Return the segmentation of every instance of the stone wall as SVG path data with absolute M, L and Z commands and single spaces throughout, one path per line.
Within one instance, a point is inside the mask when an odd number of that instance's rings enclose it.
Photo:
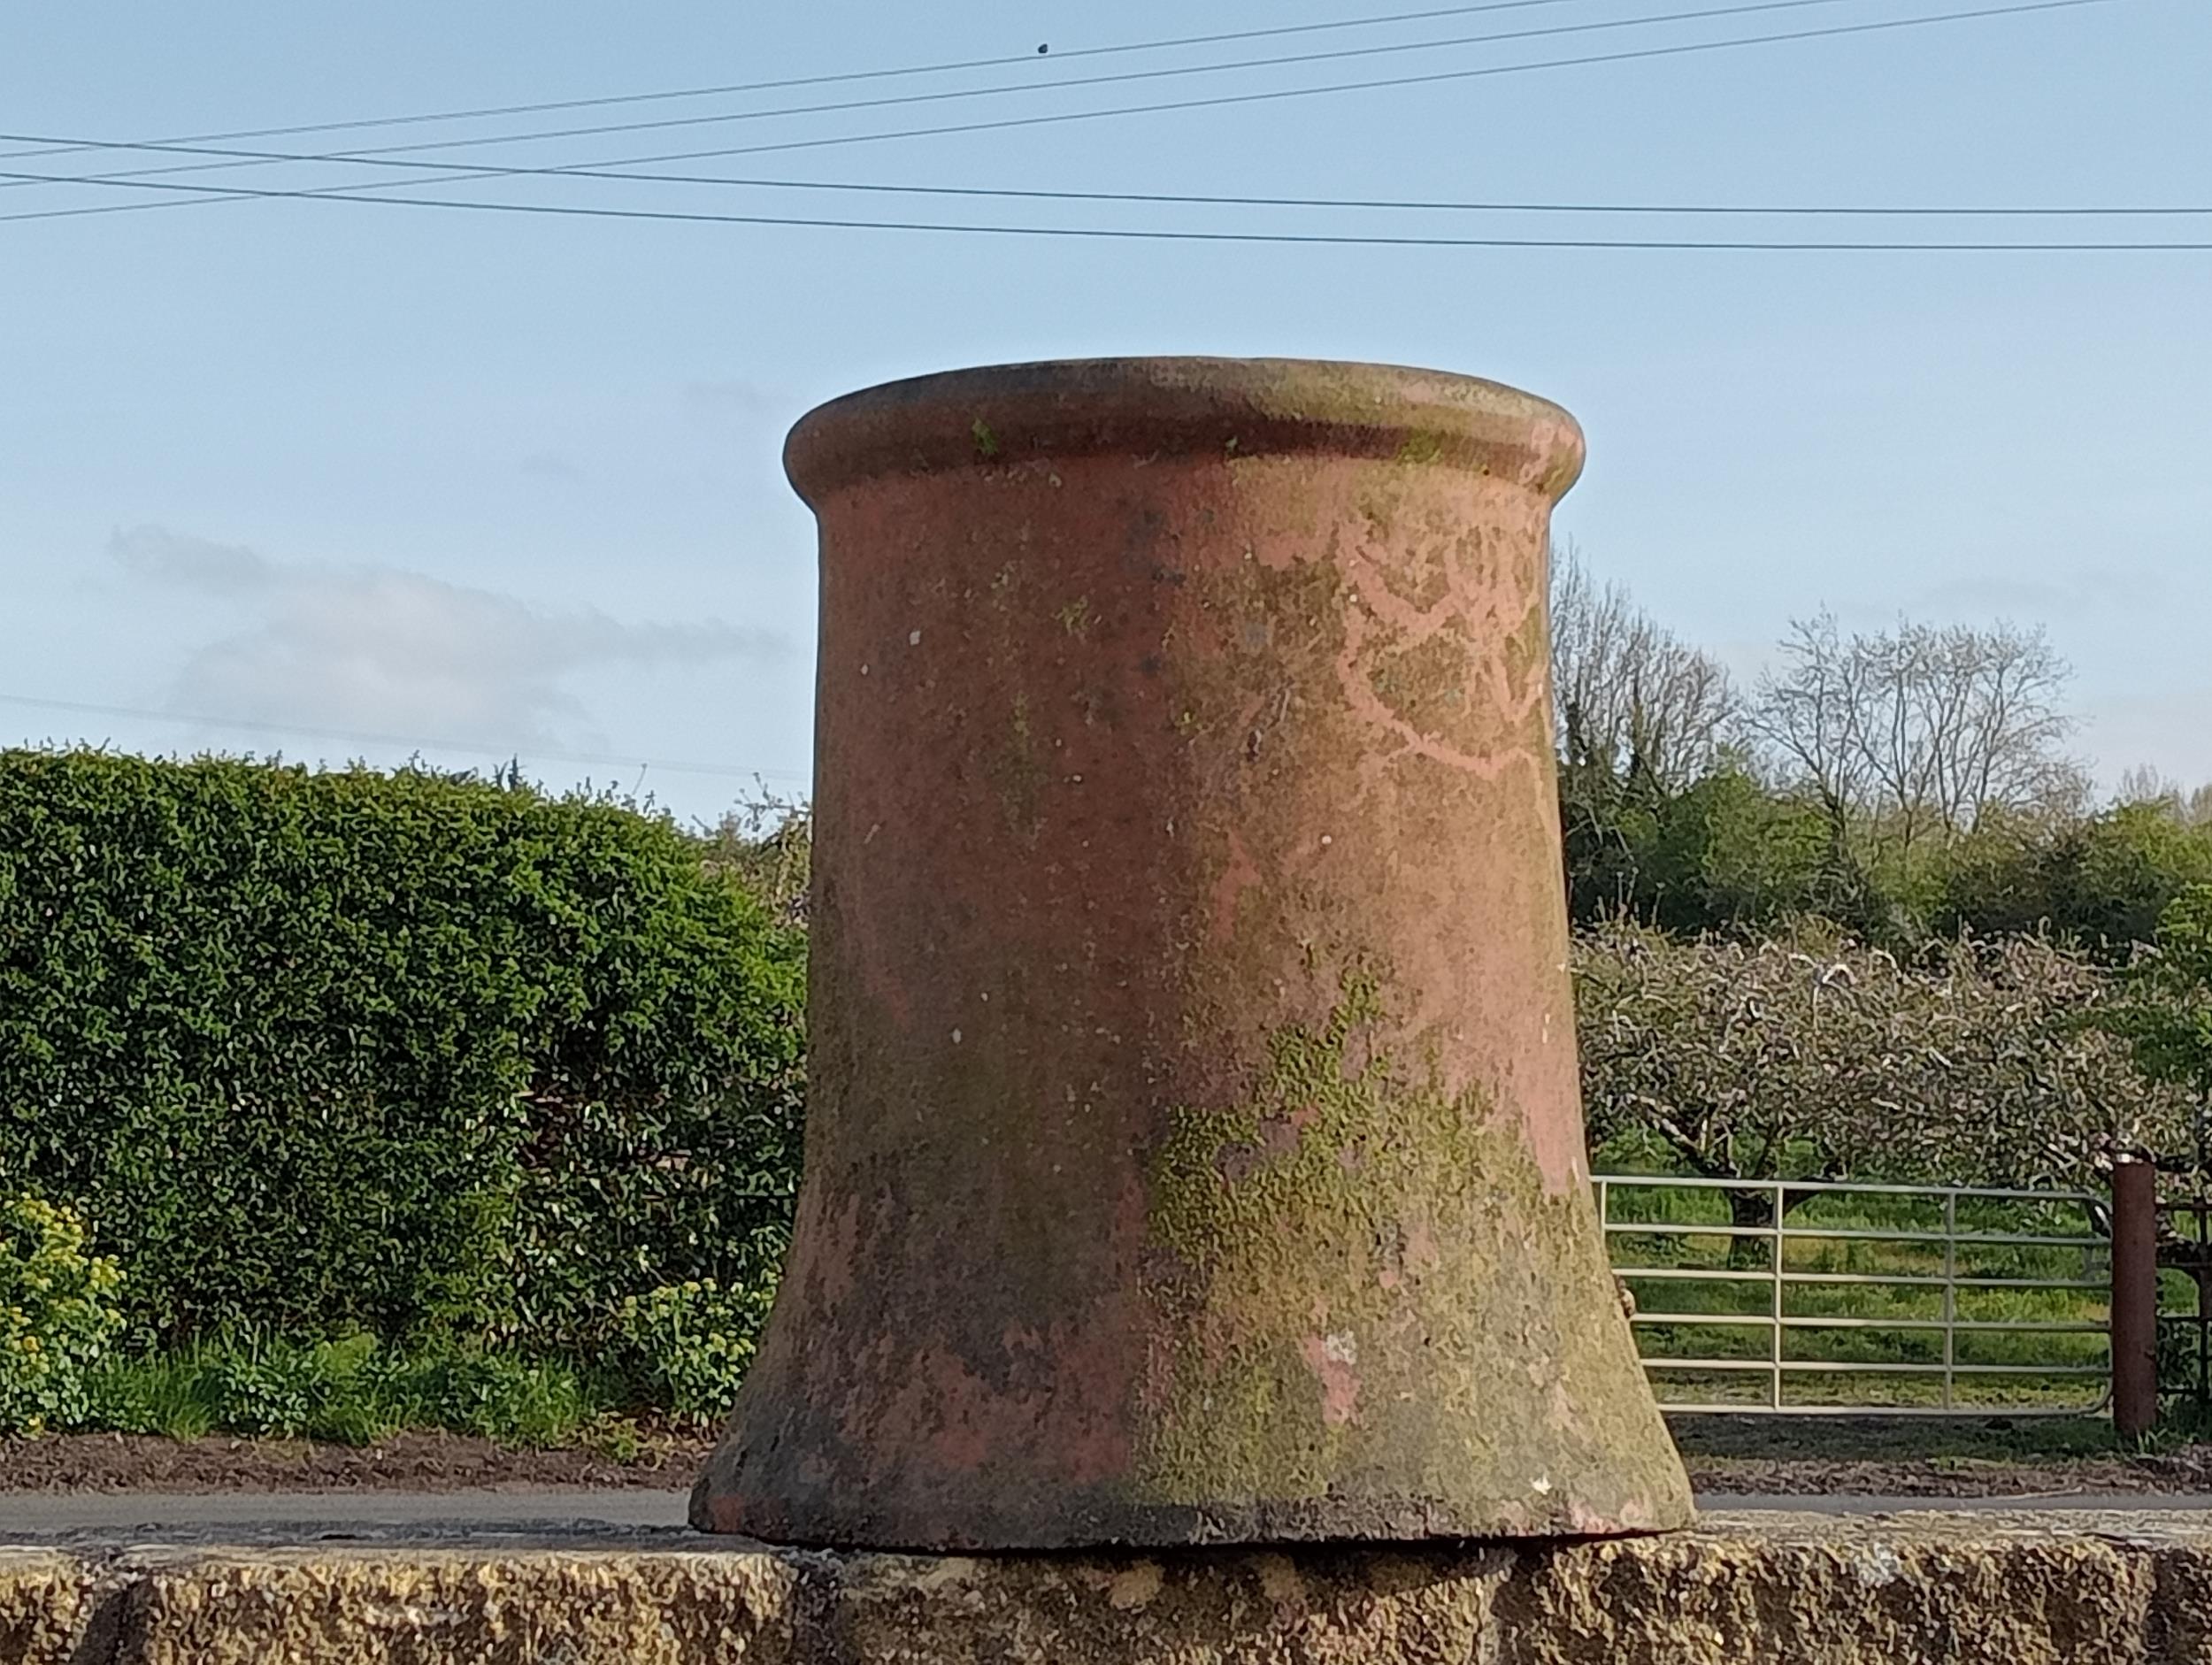
M 1697 1530 L 1672 1537 L 1523 1549 L 1191 1552 L 1170 1557 L 1034 1556 L 970 1559 L 800 1553 L 662 1531 L 419 1533 L 307 1546 L 230 1532 L 219 1541 L 145 1546 L 100 1534 L 0 1551 L 0 1661 L 33 1665 L 420 1665 L 488 1661 L 556 1665 L 1664 1665 L 1778 1661 L 1828 1665 L 2177 1661 L 2212 1658 L 2212 1518 L 2149 1511 L 1829 1518 L 1752 1512 L 1709 1515 Z

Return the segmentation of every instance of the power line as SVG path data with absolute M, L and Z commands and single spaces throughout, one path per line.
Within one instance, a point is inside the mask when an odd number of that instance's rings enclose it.
M 2212 215 L 2212 205 L 1942 205 L 1644 203 L 1307 197 L 905 185 L 856 181 L 819 181 L 553 168 L 531 173 L 597 180 L 982 199 L 1139 204 L 1488 213 L 1777 217 L 1983 217 L 1986 218 L 2198 217 Z
M 672 222 L 1079 239 L 1317 246 L 1747 251 L 1866 252 L 2180 252 L 2212 250 L 2212 241 L 2081 241 L 2062 242 L 1919 241 L 1488 237 L 1401 234 L 1314 234 L 1086 226 L 1053 226 L 723 213 L 380 196 L 135 181 L 127 188 L 249 197 L 434 208 L 456 211 Z
M 186 144 L 463 120 L 721 96 L 1033 64 L 1046 53 L 1039 52 L 696 88 L 414 114 L 182 135 L 155 142 L 165 144 Z M 1065 50 L 1048 57 L 1056 62 L 1437 19 L 1565 0 L 1486 0 L 1483 3 L 1384 15 Z M 0 160 L 64 153 L 90 146 L 61 142 L 43 149 L 0 152 Z
M 2116 0 L 2032 0 L 2024 4 L 1706 42 L 1696 42 L 1511 65 L 1496 65 L 1419 75 L 1267 91 L 861 134 L 847 134 L 601 161 L 574 169 L 493 168 L 449 175 L 438 182 L 455 185 L 474 179 L 583 173 L 596 170 L 946 134 L 994 131 L 1137 114 L 1237 105 L 1301 97 L 1469 80 L 1552 69 L 1632 61 L 2113 4 Z M 116 188 L 171 191 L 204 198 L 320 199 L 521 211 L 524 205 L 474 203 L 440 203 L 436 199 L 362 196 L 420 183 L 416 180 L 373 180 L 304 191 L 188 186 L 145 180 L 76 180 L 46 174 L 7 175 L 42 183 L 106 183 Z M 169 206 L 178 203 L 127 203 L 0 214 L 0 222 L 73 217 Z M 757 216 L 680 215 L 671 212 L 650 217 L 765 224 L 848 224 L 879 229 L 940 229 L 944 227 L 887 223 L 798 220 Z M 590 210 L 573 206 L 531 205 L 534 211 L 640 217 L 643 211 Z M 54 142 L 17 134 L 0 134 L 0 142 Z M 333 159 L 303 155 L 301 160 Z M 1176 234 L 1188 239 L 1203 234 Z
M 483 756 L 508 756 L 518 748 L 242 719 L 35 697 L 0 692 L 0 703 L 83 715 L 166 722 L 249 733 L 272 733 L 350 743 L 454 751 Z M 733 768 L 727 766 L 531 748 L 531 755 L 543 759 L 616 768 L 642 768 L 667 772 L 740 779 L 805 780 L 810 777 L 801 771 Z
M 1195 65 L 1177 65 L 1033 83 L 895 95 L 890 96 L 468 138 L 440 140 L 302 156 L 211 150 L 188 143 L 134 143 L 127 142 L 46 141 L 68 150 L 121 150 L 219 156 L 234 159 L 79 176 L 86 182 L 242 168 L 292 160 L 334 162 L 390 158 L 421 152 L 759 120 L 783 117 L 834 113 L 1278 67 L 1703 19 L 1741 14 L 1843 4 L 1846 0 L 1754 0 L 1750 3 L 1654 15 L 1467 35 L 1431 42 L 1400 42 Z M 1494 0 L 1496 10 L 1556 4 L 1561 0 Z
M 1567 202 L 1404 198 L 1290 196 L 930 185 L 680 173 L 583 166 L 549 165 L 501 169 L 499 177 L 571 179 L 625 183 L 662 183 L 743 188 L 998 200 L 1214 207 L 1217 206 L 1441 212 L 1771 217 L 1959 218 L 2200 217 L 2212 214 L 2212 205 L 1991 204 L 1778 204 Z M 467 180 L 486 177 L 467 165 L 418 162 L 396 165 L 465 173 Z M 307 153 L 222 152 L 259 157 L 273 161 L 322 161 L 327 158 Z M 107 175 L 76 178 L 39 175 L 65 182 L 133 185 L 131 178 Z M 385 187 L 366 184 L 297 192 L 302 198 Z M 24 176 L 0 173 L 0 184 L 20 182 Z M 148 145 L 118 143 L 116 148 L 145 149 Z M 96 148 L 105 142 L 85 141 L 84 147 Z

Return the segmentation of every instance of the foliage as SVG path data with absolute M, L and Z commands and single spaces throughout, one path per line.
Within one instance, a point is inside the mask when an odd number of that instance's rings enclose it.
M 1665 929 L 1693 932 L 1716 925 L 1755 926 L 1832 905 L 1838 891 L 1830 868 L 1828 828 L 1817 811 L 1798 800 L 1770 792 L 1732 763 L 1673 793 L 1571 771 L 1563 773 L 1563 817 L 1571 912 L 1582 924 L 1624 912 Z
M 2170 1142 L 2187 1121 L 2184 1095 L 2145 1076 L 2099 1019 L 2120 1005 L 2119 981 L 2084 956 L 2042 939 L 1952 940 L 1904 960 L 1810 923 L 1764 941 L 1707 935 L 1685 940 L 1623 922 L 1578 934 L 1574 958 L 1584 1093 L 1594 1141 L 1643 1150 L 1664 1165 L 1713 1178 L 1864 1178 L 1978 1184 L 2090 1185 L 2115 1145 Z
M 2079 947 L 2108 964 L 2124 965 L 2153 937 L 2162 911 L 2190 885 L 2212 884 L 2212 824 L 2194 819 L 2177 800 L 2127 802 L 2086 817 L 2052 809 L 1987 809 L 1972 829 L 1944 842 L 1922 837 L 1910 850 L 1870 831 L 1840 839 L 1812 795 L 1771 786 L 1734 761 L 1674 792 L 1562 765 L 1561 803 L 1571 913 L 1585 924 L 1623 912 L 1675 932 L 1770 928 L 1806 914 L 1824 917 L 1893 951 L 1912 953 L 1933 939 L 2043 934 Z
M 43 1427 L 73 1425 L 86 1415 L 88 1377 L 121 1329 L 122 1318 L 114 1301 L 121 1276 L 113 1261 L 88 1254 L 86 1228 L 75 1213 L 31 1196 L 15 1196 L 0 1202 L 0 1433 L 35 1432 Z
M 2155 949 L 2135 967 L 2128 981 L 2128 998 L 2108 1016 L 2108 1027 L 2131 1043 L 2143 1069 L 2155 1078 L 2202 1096 L 2212 1095 L 2212 885 L 2198 885 L 2185 891 L 2167 908 L 2157 932 Z
M 303 1438 L 358 1445 L 410 1429 L 452 1429 L 522 1445 L 566 1444 L 603 1420 L 616 1393 L 613 1384 L 589 1379 L 567 1364 L 503 1352 L 435 1346 L 390 1349 L 365 1332 L 332 1340 L 309 1343 L 270 1337 L 202 1343 L 173 1351 L 111 1359 L 90 1377 L 83 1425 L 118 1431 L 190 1439 L 213 1432 L 265 1438 Z
M 812 808 L 807 801 L 782 796 L 764 787 L 734 807 L 703 835 L 703 862 L 710 872 L 729 876 L 787 923 L 804 923 L 811 862 Z
M 768 1279 L 726 1289 L 710 1278 L 661 1287 L 626 1301 L 620 1313 L 620 1330 L 657 1407 L 694 1420 L 711 1420 L 725 1415 L 754 1352 L 756 1337 L 767 1315 L 774 1286 Z
M 29 1410 L 27 1367 L 0 1356 L 0 1419 L 366 1439 L 401 1426 L 462 1426 L 511 1438 L 566 1438 L 637 1396 L 691 1419 L 724 1412 L 769 1303 L 799 1167 L 809 808 L 764 791 L 696 835 L 608 797 L 548 798 L 518 778 L 310 771 L 243 762 L 154 763 L 91 753 L 0 752 L 0 1173 L 88 1211 L 127 1276 L 85 1310 L 73 1367 L 44 1366 Z M 2212 809 L 2158 781 L 2090 816 L 2063 744 L 2065 669 L 2038 632 L 1921 627 L 1847 637 L 1831 618 L 1800 626 L 1754 702 L 1739 699 L 1721 666 L 1566 556 L 1555 571 L 1554 617 L 1562 814 L 1590 1129 L 1609 1155 L 1709 1174 L 2088 1184 L 2115 1142 L 2177 1147 L 2187 1093 L 2212 1087 Z M 107 1354 L 120 1307 L 139 1354 Z M 620 1381 L 545 1360 L 605 1357 Z
M 1829 918 L 1865 940 L 1907 955 L 1955 935 L 2047 934 L 2122 965 L 2152 936 L 2162 911 L 2187 885 L 2212 883 L 2212 786 L 2190 794 L 2148 771 L 2133 771 L 2114 806 L 2090 815 L 2082 770 L 2062 749 L 2073 725 L 2062 703 L 2071 675 L 2040 631 L 2006 625 L 1934 626 L 1907 620 L 1873 633 L 1847 633 L 1829 615 L 1796 624 L 1752 701 L 1740 702 L 1716 663 L 1673 636 L 1614 585 L 1599 586 L 1572 552 L 1560 552 L 1554 564 L 1554 708 L 1560 756 L 1560 802 L 1572 915 L 1585 924 L 1621 912 L 1671 931 L 1763 929 L 1807 914 Z
M 145 1338 L 167 1345 L 231 1331 L 502 1339 L 548 1352 L 598 1346 L 626 1295 L 690 1278 L 755 1277 L 787 1220 L 799 1151 L 803 943 L 667 821 L 599 797 L 549 798 L 518 784 L 355 769 L 326 773 L 238 761 L 156 762 L 92 753 L 0 752 L 0 1168 L 91 1212 L 126 1272 L 125 1308 Z
M 2212 829 L 2190 823 L 2174 802 L 2125 802 L 2085 820 L 1997 825 L 1960 845 L 1944 877 L 1942 905 L 1934 918 L 1938 927 L 1968 924 L 1983 932 L 2047 930 L 2079 942 L 2109 962 L 2125 963 L 2138 947 L 2152 940 L 2166 909 L 2189 886 L 2212 884 Z

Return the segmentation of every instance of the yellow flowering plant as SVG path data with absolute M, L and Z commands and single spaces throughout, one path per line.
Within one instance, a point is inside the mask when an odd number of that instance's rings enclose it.
M 726 1287 L 709 1278 L 657 1287 L 644 1296 L 626 1299 L 618 1310 L 618 1326 L 636 1367 L 656 1400 L 683 1421 L 708 1422 L 725 1415 L 755 1348 L 756 1337 L 772 1297 L 772 1279 L 749 1287 Z
M 89 1375 L 124 1325 L 116 1298 L 123 1279 L 115 1261 L 88 1253 L 87 1226 L 74 1211 L 34 1196 L 19 1195 L 0 1200 L 0 1434 L 38 1432 L 81 1422 L 86 1414 Z

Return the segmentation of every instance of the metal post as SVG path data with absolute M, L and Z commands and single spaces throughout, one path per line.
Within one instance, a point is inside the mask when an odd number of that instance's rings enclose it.
M 1778 1184 L 1775 1186 L 1772 1220 L 1771 1350 L 1771 1407 L 1778 1411 L 1784 1408 L 1784 1322 L 1785 1318 L 1784 1241 L 1785 1187 Z
M 2154 1425 L 2157 1416 L 2155 1342 L 2157 1309 L 2156 1226 L 2156 1173 L 2153 1163 L 2124 1157 L 2115 1163 L 2112 1177 L 2112 1228 L 2110 1343 L 2113 1383 L 2112 1403 L 2115 1430 L 2124 1438 L 2144 1434 Z
M 2212 1291 L 2208 1291 L 2206 1256 L 2212 1251 L 2212 1203 L 2208 1203 L 2207 1187 L 2207 1111 L 2212 1107 L 2200 1096 L 2195 1109 L 2192 1185 L 2193 1199 L 2191 1235 L 2192 1280 L 2195 1290 L 2195 1339 L 2194 1403 L 2197 1416 L 2202 1418 L 2212 1401 Z
M 2208 1280 L 2206 1270 L 2200 1266 L 2192 1270 L 2192 1281 L 2195 1293 L 2194 1317 L 2196 1355 L 2194 1373 L 2194 1403 L 2200 1418 L 2212 1401 L 2212 1280 Z M 2196 1213 L 2197 1237 L 2200 1243 L 2205 1239 L 2205 1215 L 2200 1207 Z
M 1944 1210 L 1944 1285 L 1942 1301 L 1944 1372 L 1942 1406 L 1947 1411 L 1954 1408 L 1955 1357 L 1956 1283 L 1957 1193 L 1946 1193 Z

